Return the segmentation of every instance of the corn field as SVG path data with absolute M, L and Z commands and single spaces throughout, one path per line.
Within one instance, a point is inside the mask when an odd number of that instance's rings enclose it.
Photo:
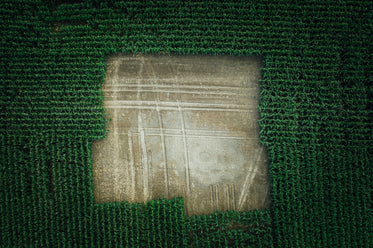
M 373 2 L 360 0 L 290 2 L 284 0 L 266 1 L 83 1 L 1 0 L 0 5 L 0 81 L 0 207 L 0 247 L 368 247 L 373 247 L 372 145 L 372 101 L 373 61 L 372 56 Z M 185 217 L 183 198 L 153 200 L 147 203 L 130 204 L 126 202 L 94 204 L 91 144 L 105 137 L 106 120 L 104 113 L 102 88 L 107 58 L 117 53 L 132 54 L 158 54 L 181 55 L 185 54 L 259 56 L 263 57 L 260 103 L 260 139 L 268 150 L 272 205 L 270 209 L 247 212 L 217 212 L 212 215 Z

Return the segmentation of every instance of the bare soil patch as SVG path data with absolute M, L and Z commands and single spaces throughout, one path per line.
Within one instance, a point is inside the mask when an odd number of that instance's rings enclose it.
M 210 214 L 218 210 L 240 210 L 263 209 L 269 206 L 269 185 L 266 153 L 259 141 L 258 111 L 260 70 L 262 62 L 260 57 L 205 56 L 114 56 L 109 60 L 104 87 L 104 106 L 109 114 L 109 132 L 105 139 L 95 142 L 93 149 L 94 194 L 96 203 L 117 201 L 140 202 L 161 198 L 171 198 L 181 196 L 185 198 L 186 215 Z

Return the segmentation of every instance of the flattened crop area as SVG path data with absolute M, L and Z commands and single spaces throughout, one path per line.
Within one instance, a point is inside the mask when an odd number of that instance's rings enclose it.
M 93 147 L 94 191 L 96 203 L 118 201 L 141 202 L 153 199 L 184 196 L 186 215 L 210 214 L 218 210 L 238 210 L 263 209 L 269 206 L 269 188 L 266 153 L 259 141 L 258 111 L 260 70 L 262 61 L 257 57 L 203 56 L 130 56 L 113 56 L 108 62 L 105 83 L 103 87 L 104 97 L 104 105 L 111 120 L 108 124 L 109 131 L 106 138 L 95 143 Z

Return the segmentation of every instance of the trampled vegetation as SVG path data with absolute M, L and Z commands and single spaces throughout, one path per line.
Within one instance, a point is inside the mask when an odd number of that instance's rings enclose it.
M 145 3 L 141 1 L 74 1 L 2 0 L 0 4 L 0 64 L 0 116 L 0 173 L 0 243 L 2 247 L 121 247 L 365 247 L 373 247 L 372 148 L 372 31 L 373 10 L 371 1 L 310 1 L 292 5 L 289 1 L 203 1 L 199 2 L 177 1 L 157 1 Z M 210 216 L 184 217 L 183 199 L 152 201 L 146 204 L 111 203 L 95 204 L 93 199 L 91 149 L 92 142 L 105 136 L 105 119 L 103 114 L 101 85 L 105 74 L 105 59 L 114 53 L 171 54 L 200 54 L 261 55 L 264 61 L 260 108 L 261 141 L 269 149 L 272 208 L 264 211 L 216 213 Z

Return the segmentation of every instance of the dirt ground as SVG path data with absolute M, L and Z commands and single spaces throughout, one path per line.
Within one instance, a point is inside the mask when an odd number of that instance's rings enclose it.
M 104 87 L 104 105 L 111 120 L 108 126 L 109 132 L 106 138 L 96 142 L 93 146 L 94 194 L 96 203 L 117 201 L 140 202 L 161 198 L 185 197 L 186 215 L 210 214 L 218 210 L 246 210 L 267 208 L 270 203 L 269 196 L 268 163 L 265 150 L 259 143 L 258 108 L 259 83 L 262 60 L 258 57 L 204 56 L 114 56 L 109 60 Z

